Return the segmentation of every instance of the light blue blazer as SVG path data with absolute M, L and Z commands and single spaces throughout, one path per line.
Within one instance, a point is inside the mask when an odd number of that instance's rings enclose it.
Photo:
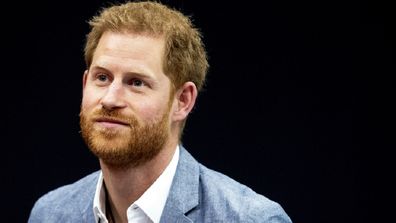
M 249 188 L 218 172 L 209 169 L 199 163 L 180 145 L 180 156 L 178 165 L 174 179 L 160 221 L 161 223 L 206 222 L 250 222 L 273 223 L 290 223 L 290 219 L 279 204 L 255 192 Z M 35 204 L 30 214 L 28 223 L 61 223 L 65 222 L 76 223 L 94 223 L 95 219 L 93 209 L 93 202 L 99 171 L 97 171 L 87 176 L 72 184 L 61 187 L 46 194 L 39 199 Z

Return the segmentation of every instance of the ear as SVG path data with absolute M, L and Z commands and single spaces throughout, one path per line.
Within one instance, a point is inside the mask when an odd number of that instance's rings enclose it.
M 192 82 L 186 82 L 182 87 L 178 89 L 175 95 L 176 105 L 174 106 L 176 106 L 173 113 L 172 118 L 173 121 L 181 121 L 185 119 L 194 107 L 197 96 L 197 90 L 196 85 Z
M 88 70 L 85 70 L 83 76 L 82 81 L 82 83 L 83 91 L 86 85 L 87 78 L 88 74 Z

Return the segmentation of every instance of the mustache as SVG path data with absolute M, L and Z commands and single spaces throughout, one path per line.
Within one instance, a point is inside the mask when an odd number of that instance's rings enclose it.
M 118 122 L 127 124 L 131 126 L 138 126 L 139 122 L 138 122 L 137 118 L 132 115 L 127 115 L 123 114 L 118 110 L 109 110 L 103 109 L 101 108 L 94 111 L 90 114 L 88 115 L 83 111 L 81 111 L 80 116 L 85 116 L 91 120 L 93 120 L 93 121 L 106 119 L 113 120 Z

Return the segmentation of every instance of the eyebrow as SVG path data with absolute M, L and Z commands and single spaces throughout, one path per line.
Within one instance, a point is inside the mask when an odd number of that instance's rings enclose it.
M 143 78 L 156 79 L 153 76 L 142 72 L 128 72 L 130 71 L 123 73 L 127 75 L 132 75 L 137 76 L 141 78 Z M 99 65 L 95 65 L 91 67 L 93 71 L 94 70 L 102 70 L 106 72 L 107 73 L 113 73 L 110 70 L 102 66 Z
M 158 85 L 158 79 L 154 76 L 143 73 L 133 72 L 125 72 L 124 75 L 128 75 L 136 77 L 144 80 L 151 84 L 152 86 L 156 86 L 157 83 Z M 108 69 L 99 65 L 94 65 L 90 68 L 93 70 L 102 70 L 107 73 L 112 74 L 112 72 Z

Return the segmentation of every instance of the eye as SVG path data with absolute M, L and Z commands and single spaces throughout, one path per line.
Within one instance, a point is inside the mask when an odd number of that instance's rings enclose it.
M 129 81 L 129 85 L 136 86 L 136 87 L 140 87 L 145 86 L 145 84 L 142 80 L 138 79 L 132 79 Z
M 111 78 L 108 74 L 99 72 L 98 73 L 93 75 L 93 82 L 98 86 L 104 86 L 108 85 L 111 81 Z
M 107 75 L 103 74 L 99 74 L 98 76 L 97 74 L 97 79 L 102 82 L 104 82 L 108 80 L 108 79 Z

